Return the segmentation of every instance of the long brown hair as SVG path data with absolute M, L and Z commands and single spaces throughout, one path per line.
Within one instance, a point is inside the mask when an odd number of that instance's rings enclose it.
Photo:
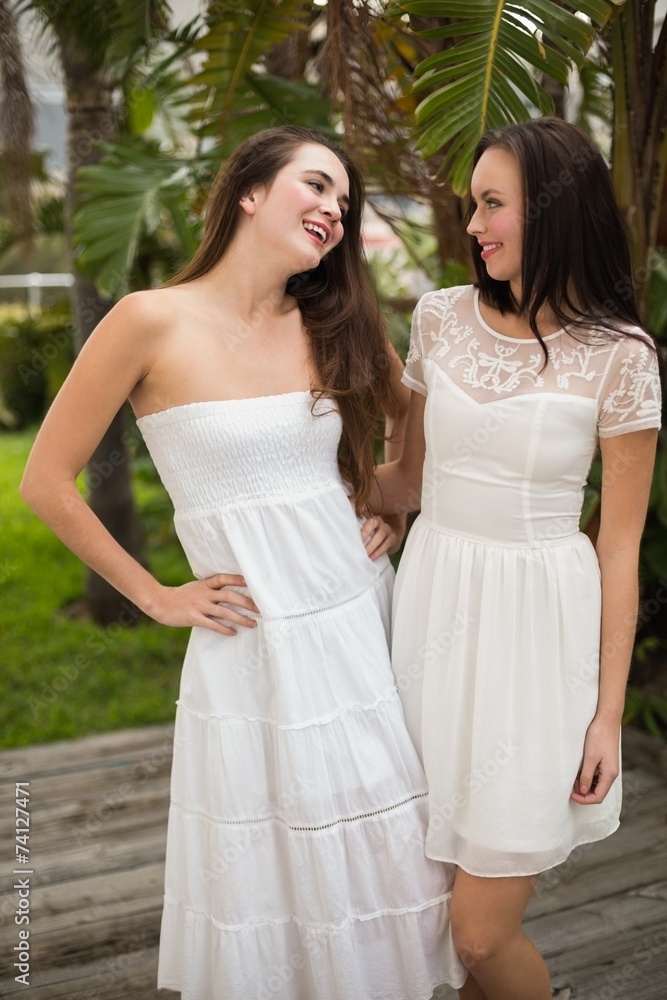
M 341 473 L 352 485 L 352 498 L 358 511 L 365 509 L 372 484 L 375 465 L 374 448 L 382 409 L 391 398 L 389 346 L 383 319 L 366 271 L 361 237 L 364 185 L 360 173 L 341 147 L 316 131 L 292 125 L 266 129 L 245 140 L 226 160 L 211 190 L 202 240 L 193 258 L 169 284 L 187 283 L 206 274 L 220 261 L 236 236 L 242 211 L 238 201 L 254 187 L 269 187 L 280 170 L 288 164 L 302 145 L 311 143 L 323 145 L 337 156 L 348 174 L 350 204 L 345 216 L 345 237 L 325 256 L 317 268 L 292 276 L 285 290 L 296 299 L 310 338 L 317 385 L 313 394 L 335 398 L 344 426 L 338 455 Z
M 559 322 L 573 333 L 577 330 L 606 329 L 612 337 L 626 336 L 648 342 L 648 336 L 628 331 L 627 326 L 641 326 L 634 293 L 627 229 L 615 199 L 609 169 L 597 147 L 582 130 L 557 118 L 545 117 L 489 131 L 479 140 L 473 159 L 473 168 L 487 149 L 502 148 L 513 154 L 518 164 L 523 188 L 524 211 L 522 241 L 522 298 L 517 303 L 507 281 L 499 281 L 488 275 L 476 237 L 470 242 L 481 299 L 501 312 L 525 316 L 548 361 L 548 352 L 537 323 L 538 312 L 546 304 Z

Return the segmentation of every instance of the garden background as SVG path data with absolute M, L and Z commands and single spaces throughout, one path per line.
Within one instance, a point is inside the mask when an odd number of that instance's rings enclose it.
M 342 141 L 366 177 L 369 194 L 368 254 L 370 267 L 395 345 L 405 354 L 412 308 L 423 290 L 469 281 L 471 270 L 464 232 L 467 182 L 473 146 L 486 128 L 552 112 L 588 130 L 609 160 L 616 191 L 633 238 L 634 277 L 645 324 L 665 345 L 667 338 L 667 2 L 568 1 L 410 0 L 392 3 L 362 0 L 180 0 L 0 0 L 0 64 L 3 92 L 0 119 L 0 269 L 5 277 L 42 271 L 72 274 L 70 291 L 46 290 L 29 307 L 23 293 L 0 288 L 0 629 L 3 666 L 0 705 L 0 745 L 8 747 L 172 720 L 187 632 L 151 623 L 70 554 L 18 497 L 18 485 L 36 429 L 82 343 L 120 294 L 155 285 L 174 272 L 196 246 L 207 190 L 220 164 L 241 139 L 265 126 L 285 123 L 312 126 Z M 114 535 L 166 585 L 191 578 L 171 524 L 171 508 L 127 407 L 115 420 L 81 478 L 81 488 Z M 667 738 L 667 456 L 662 437 L 642 549 L 640 619 L 626 713 L 657 738 Z M 36 53 L 51 65 L 62 85 L 66 109 L 66 165 L 59 167 L 35 139 L 35 111 L 26 72 Z M 581 525 L 594 539 L 599 511 L 600 468 L 594 464 Z

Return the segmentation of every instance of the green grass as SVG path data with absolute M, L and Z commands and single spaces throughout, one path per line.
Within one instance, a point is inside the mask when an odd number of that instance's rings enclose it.
M 85 568 L 22 502 L 17 489 L 35 433 L 0 434 L 0 519 L 3 541 L 0 553 L 0 655 L 2 666 L 0 693 L 0 747 L 11 747 L 172 720 L 188 630 L 169 628 L 147 621 L 129 629 L 116 625 L 105 630 L 89 622 L 69 618 L 62 610 L 81 597 Z M 177 542 L 164 538 L 156 539 L 148 559 L 158 579 L 171 584 L 192 578 Z M 150 510 L 159 505 L 158 488 L 146 477 L 138 477 L 137 488 L 140 507 Z

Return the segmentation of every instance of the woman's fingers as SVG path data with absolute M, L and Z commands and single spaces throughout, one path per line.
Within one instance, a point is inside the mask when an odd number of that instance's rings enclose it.
M 604 799 L 619 773 L 618 747 L 619 743 L 618 725 L 595 718 L 588 728 L 585 740 L 581 768 L 574 783 L 571 799 L 580 804 L 597 804 Z
M 589 762 L 584 762 L 582 769 L 576 780 L 570 797 L 574 801 L 582 805 L 598 804 L 604 800 L 618 774 L 611 766 L 606 765 L 602 760 L 593 765 Z
M 251 597 L 233 588 L 246 586 L 244 578 L 236 574 L 217 574 L 208 578 L 193 581 L 178 587 L 161 587 L 161 598 L 157 607 L 152 614 L 155 619 L 163 624 L 179 627 L 205 627 L 220 634 L 232 636 L 236 634 L 236 625 L 252 629 L 256 627 L 258 621 L 252 616 L 260 613 Z
M 234 586 L 247 587 L 245 580 L 242 576 L 223 574 L 218 574 L 212 577 L 206 578 L 203 582 L 216 594 L 214 601 L 218 603 L 233 604 L 259 614 L 259 609 L 249 595 L 242 594 L 235 590 L 227 589 Z
M 233 636 L 237 634 L 236 630 L 230 626 L 224 625 L 219 621 L 202 614 L 197 621 L 193 622 L 193 626 L 202 627 L 223 635 L 229 636 Z
M 228 586 L 236 586 L 247 587 L 245 579 L 242 575 L 234 574 L 215 574 L 202 580 L 209 586 L 214 589 L 219 589 Z
M 255 628 L 257 625 L 257 620 L 245 614 L 240 613 L 227 606 L 227 602 L 216 601 L 203 609 L 202 614 L 226 621 L 229 621 L 247 628 Z
M 380 517 L 375 516 L 368 519 L 363 525 L 361 534 L 368 556 L 374 561 L 389 551 L 397 539 L 396 535 L 392 528 Z

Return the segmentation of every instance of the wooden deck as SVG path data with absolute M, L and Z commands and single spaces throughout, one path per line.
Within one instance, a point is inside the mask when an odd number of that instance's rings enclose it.
M 141 729 L 0 753 L 2 893 L 0 904 L 0 997 L 23 995 L 26 986 L 15 981 L 19 931 L 29 925 L 30 974 L 28 995 L 31 1000 L 177 1000 L 177 994 L 155 988 L 172 736 L 172 726 Z M 577 850 L 565 864 L 544 876 L 529 911 L 526 930 L 548 959 L 556 995 L 563 1000 L 665 1000 L 667 996 L 667 753 L 642 733 L 630 730 L 625 736 L 625 811 L 621 831 L 602 843 Z M 29 781 L 30 814 L 29 864 L 16 862 L 15 819 L 15 783 Z M 15 911 L 22 906 L 17 882 L 24 881 L 30 924 L 16 925 Z M 445 989 L 437 997 L 448 998 L 455 994 Z

